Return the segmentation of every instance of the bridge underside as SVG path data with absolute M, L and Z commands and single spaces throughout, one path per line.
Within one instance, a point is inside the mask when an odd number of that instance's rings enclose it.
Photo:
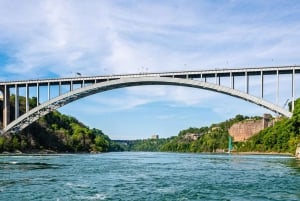
M 115 89 L 133 86 L 150 85 L 170 85 L 190 87 L 201 89 L 209 90 L 225 94 L 245 100 L 266 108 L 274 112 L 288 117 L 292 117 L 292 113 L 276 105 L 259 98 L 237 90 L 217 84 L 210 83 L 197 80 L 177 78 L 167 77 L 163 77 L 155 76 L 151 77 L 144 76 L 146 77 L 138 77 L 124 78 L 107 81 L 102 82 L 93 84 L 80 88 L 71 91 L 62 95 L 56 97 L 28 111 L 7 125 L 2 131 L 2 133 L 16 132 L 20 131 L 41 117 L 49 113 L 50 112 L 79 99 L 98 93 Z

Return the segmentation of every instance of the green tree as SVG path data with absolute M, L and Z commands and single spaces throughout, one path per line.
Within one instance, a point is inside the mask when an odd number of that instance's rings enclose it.
M 15 151 L 16 150 L 20 149 L 21 145 L 20 147 L 20 142 L 18 138 L 15 136 L 12 138 L 12 147 Z
M 93 147 L 93 151 L 101 152 L 105 152 L 108 151 L 109 147 L 109 142 L 103 137 L 99 135 L 97 135 L 95 139 L 95 143 Z

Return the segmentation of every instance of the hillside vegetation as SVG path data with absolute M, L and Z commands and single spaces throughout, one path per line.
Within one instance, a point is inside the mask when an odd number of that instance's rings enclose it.
M 211 125 L 210 127 L 191 128 L 180 131 L 178 135 L 170 138 L 155 140 L 152 139 L 139 141 L 134 142 L 129 148 L 129 150 L 138 151 L 156 151 L 179 152 L 222 152 L 228 150 L 229 136 L 228 129 L 235 123 L 240 122 L 250 118 L 246 116 L 238 115 L 236 117 L 220 123 Z M 300 98 L 295 103 L 295 109 L 292 118 L 281 117 L 274 125 L 261 131 L 246 141 L 244 142 L 235 142 L 233 145 L 233 151 L 240 152 L 266 152 L 289 153 L 294 154 L 298 143 L 300 143 Z M 260 117 L 251 117 L 251 119 L 260 119 Z
M 45 150 L 43 151 L 66 152 L 97 152 L 120 151 L 120 146 L 110 140 L 110 138 L 98 129 L 91 129 L 80 122 L 76 118 L 61 114 L 57 111 L 54 111 L 41 118 L 19 133 L 6 136 L 0 136 L 0 152 L 6 152 L 4 151 L 12 152 L 17 150 L 23 152 L 31 152 Z M 20 114 L 24 113 L 25 107 L 25 101 L 24 97 L 20 97 Z M 36 105 L 36 99 L 30 99 L 30 105 L 32 106 Z M 11 113 L 14 113 L 14 108 L 11 106 Z M 13 96 L 10 100 L 14 100 Z
M 234 123 L 250 118 L 246 116 L 238 115 L 234 118 L 217 124 L 214 124 L 209 127 L 194 128 L 190 128 L 183 130 L 179 132 L 178 136 L 171 137 L 166 139 L 160 139 L 156 140 L 152 139 L 136 141 L 129 147 L 129 150 L 136 151 L 152 151 L 175 152 L 194 152 L 192 153 L 200 152 L 214 152 L 220 150 L 225 151 L 228 147 L 228 143 L 229 137 L 228 130 Z
M 295 103 L 295 107 L 292 118 L 285 118 L 283 117 L 272 126 L 265 129 L 261 131 L 256 135 L 249 139 L 248 141 L 234 144 L 237 151 L 248 151 L 271 152 L 276 152 L 283 153 L 285 152 L 294 154 L 298 143 L 300 143 L 300 98 Z

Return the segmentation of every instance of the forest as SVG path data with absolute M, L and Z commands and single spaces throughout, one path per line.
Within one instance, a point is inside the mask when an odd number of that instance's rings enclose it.
M 279 121 L 275 122 L 273 126 L 267 128 L 261 131 L 256 135 L 251 138 L 245 142 L 238 143 L 234 144 L 237 151 L 249 151 L 268 152 L 289 153 L 294 154 L 297 146 L 300 142 L 300 99 L 297 99 L 295 103 L 295 107 L 292 118 L 281 117 Z
M 165 139 L 161 139 L 155 140 L 151 139 L 147 140 L 139 141 L 130 146 L 130 150 L 137 151 L 155 151 L 178 152 L 190 152 L 194 153 L 205 152 L 224 152 L 228 151 L 230 137 L 228 131 L 231 126 L 235 123 L 250 119 L 259 119 L 262 117 L 252 117 L 237 115 L 235 117 L 226 121 L 214 124 L 208 127 L 190 128 L 180 131 L 177 136 L 172 137 Z M 291 118 L 281 117 L 275 122 L 273 126 L 267 128 L 261 131 L 244 142 L 233 142 L 233 152 L 261 152 L 265 153 L 270 152 L 294 154 L 297 146 L 300 142 L 300 99 L 297 99 L 295 103 L 295 109 Z M 291 108 L 291 104 L 289 104 L 289 108 Z
M 132 145 L 131 144 L 130 150 L 137 151 L 151 151 L 174 152 L 190 152 L 194 153 L 207 152 L 223 152 L 228 150 L 228 144 L 229 138 L 228 129 L 235 123 L 249 118 L 250 117 L 240 115 L 236 115 L 236 117 L 223 122 L 217 124 L 213 124 L 209 127 L 203 127 L 197 128 L 193 127 L 180 131 L 177 136 L 175 136 L 165 139 L 158 139 L 156 140 L 152 139 L 137 141 Z M 258 116 L 254 118 L 259 118 Z
M 42 117 L 37 121 L 30 125 L 19 133 L 14 133 L 10 135 L 6 135 L 0 136 L 0 152 L 26 152 L 30 153 L 41 152 L 69 152 L 73 153 L 84 152 L 97 152 L 120 151 L 122 150 L 120 146 L 112 141 L 108 136 L 104 134 L 101 130 L 93 128 L 91 129 L 73 117 L 62 114 L 56 110 Z M 25 110 L 25 98 L 20 96 L 20 114 L 23 114 Z M 28 101 L 31 108 L 36 105 L 36 98 L 33 97 Z M 13 106 L 14 96 L 9 97 L 12 104 L 10 110 L 13 115 L 15 107 Z

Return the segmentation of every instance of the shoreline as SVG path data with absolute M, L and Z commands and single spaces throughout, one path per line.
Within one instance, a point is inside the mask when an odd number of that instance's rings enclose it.
M 49 150 L 31 150 L 33 151 L 20 152 L 22 151 L 8 152 L 4 152 L 0 153 L 0 156 L 11 155 L 48 155 L 67 154 L 65 155 L 72 154 L 98 154 L 98 153 L 92 152 L 60 152 Z M 201 152 L 198 154 L 222 154 L 241 155 L 270 155 L 285 156 L 296 157 L 296 156 L 290 153 L 269 152 L 234 152 L 234 151 L 229 153 L 227 152 Z M 190 152 L 184 152 L 187 153 L 195 154 L 196 153 Z M 100 155 L 100 153 L 111 153 L 109 152 L 99 152 Z M 172 153 L 180 153 L 178 152 L 169 152 Z
M 294 158 L 294 155 L 290 153 L 286 153 L 272 152 L 230 152 L 230 154 L 237 155 L 272 155 L 287 156 L 293 156 Z

